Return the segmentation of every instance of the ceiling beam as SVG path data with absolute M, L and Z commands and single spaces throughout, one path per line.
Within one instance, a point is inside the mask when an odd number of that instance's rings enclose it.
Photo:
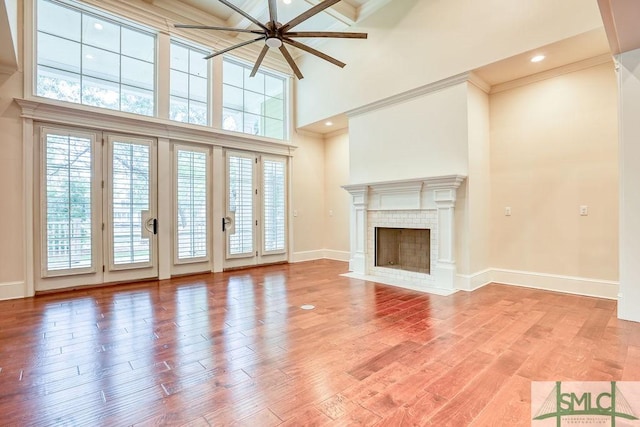
M 334 18 L 343 23 L 349 26 L 355 25 L 358 17 L 358 10 L 352 6 L 342 1 L 327 9 L 324 11 Z M 321 2 L 321 0 L 303 0 L 307 3 L 314 6 Z
M 264 0 L 245 0 L 243 4 L 239 6 L 239 8 L 255 18 L 259 20 L 259 17 L 266 13 L 268 9 L 268 2 Z M 248 19 L 239 14 L 234 12 L 227 21 L 227 26 L 237 28 L 246 29 L 254 24 Z

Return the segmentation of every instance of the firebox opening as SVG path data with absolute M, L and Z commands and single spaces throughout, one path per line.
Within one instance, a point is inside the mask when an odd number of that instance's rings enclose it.
M 409 271 L 430 274 L 430 229 L 389 228 L 375 227 L 375 266 Z

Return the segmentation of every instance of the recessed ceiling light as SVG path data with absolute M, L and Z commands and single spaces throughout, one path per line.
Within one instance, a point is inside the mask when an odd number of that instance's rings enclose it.
M 536 63 L 541 61 L 545 59 L 545 56 L 543 55 L 537 55 L 531 58 L 531 62 Z
M 95 22 L 97 23 L 93 23 L 95 24 L 93 25 L 96 30 L 101 30 L 103 29 L 103 25 L 99 23 Z
M 328 126 L 332 126 L 333 124 L 333 122 L 329 121 L 325 122 L 325 125 Z
M 286 4 L 291 4 L 291 0 L 283 0 L 283 3 Z
M 94 56 L 91 54 L 86 54 L 85 57 L 86 59 L 90 60 L 94 59 Z

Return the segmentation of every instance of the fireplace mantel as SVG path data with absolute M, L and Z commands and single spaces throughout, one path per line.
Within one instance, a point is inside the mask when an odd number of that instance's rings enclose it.
M 456 267 L 454 253 L 455 239 L 455 224 L 454 211 L 457 195 L 457 190 L 466 177 L 461 175 L 447 175 L 434 177 L 356 184 L 343 186 L 352 196 L 352 210 L 350 232 L 351 245 L 350 268 L 351 276 L 377 280 L 386 283 L 418 290 L 447 294 L 455 292 L 455 283 Z M 432 236 L 436 243 L 431 245 L 432 255 L 435 262 L 430 275 L 419 277 L 408 275 L 389 281 L 387 277 L 380 277 L 381 270 L 373 267 L 372 259 L 371 226 L 367 221 L 370 214 L 375 214 L 375 218 L 392 218 L 395 225 L 402 226 L 402 218 L 412 216 L 407 221 L 411 223 L 419 221 L 420 215 L 434 219 L 424 223 L 426 227 L 433 227 Z M 429 215 L 429 211 L 435 212 Z

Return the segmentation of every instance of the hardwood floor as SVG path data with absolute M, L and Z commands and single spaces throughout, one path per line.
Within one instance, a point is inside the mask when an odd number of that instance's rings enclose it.
M 640 380 L 640 325 L 616 319 L 616 302 L 492 284 L 472 293 L 459 292 L 449 297 L 424 294 L 339 276 L 348 266 L 336 261 L 317 261 L 292 265 L 277 265 L 249 270 L 40 296 L 35 298 L 0 302 L 0 424 L 21 426 L 173 425 L 205 426 L 231 424 L 253 426 L 351 425 L 524 426 L 531 423 L 530 392 L 531 380 Z M 315 304 L 315 310 L 299 309 L 304 304 Z

